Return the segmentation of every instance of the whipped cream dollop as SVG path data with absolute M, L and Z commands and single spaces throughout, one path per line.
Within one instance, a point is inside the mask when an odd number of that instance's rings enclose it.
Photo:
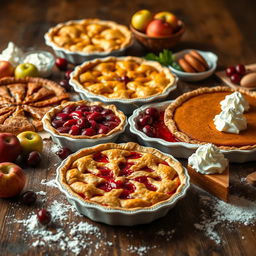
M 239 134 L 239 132 L 246 129 L 247 127 L 247 123 L 246 119 L 243 115 L 243 113 L 232 108 L 228 108 L 224 110 L 219 114 L 214 117 L 214 123 L 217 130 L 224 132 L 230 133 Z
M 220 102 L 221 106 L 221 109 L 224 110 L 228 108 L 232 108 L 243 113 L 244 111 L 248 111 L 249 109 L 249 104 L 246 100 L 244 96 L 239 92 L 235 91 L 237 92 L 235 92 L 231 94 L 226 96 L 225 99 Z
M 209 174 L 222 173 L 226 169 L 228 165 L 228 161 L 220 151 L 217 147 L 212 144 L 207 144 L 199 147 L 194 154 L 191 155 L 188 159 L 188 164 L 196 171 L 202 174 Z
M 37 52 L 31 52 L 31 53 L 26 55 L 23 60 L 24 63 L 29 63 L 34 64 L 37 68 L 39 72 L 39 75 L 43 77 L 48 77 L 51 73 L 52 68 L 54 63 L 54 58 L 51 53 L 44 51 L 39 51 Z
M 1 54 L 0 55 L 0 60 L 5 60 L 10 62 L 13 66 L 17 66 L 20 62 L 23 56 L 23 51 L 12 42 L 9 42 L 7 48 L 3 50 Z

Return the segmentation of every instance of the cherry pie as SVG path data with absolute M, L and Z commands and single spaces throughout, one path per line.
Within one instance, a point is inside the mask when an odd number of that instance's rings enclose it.
M 41 120 L 45 113 L 51 108 L 59 104 L 64 100 L 69 99 L 69 94 L 60 86 L 54 82 L 45 79 L 28 77 L 26 78 L 20 79 L 9 77 L 0 79 L 0 132 L 10 132 L 16 134 L 26 130 L 35 131 L 42 131 L 42 124 Z
M 101 52 L 107 53 L 116 50 L 122 49 L 127 46 L 131 44 L 132 38 L 131 33 L 127 27 L 123 26 L 111 21 L 104 21 L 97 19 L 85 19 L 78 21 L 70 21 L 66 23 L 62 23 L 51 29 L 49 31 L 46 35 L 54 45 L 72 52 L 94 53 Z
M 108 136 L 120 130 L 124 127 L 126 120 L 126 116 L 113 105 L 105 105 L 99 102 L 91 102 L 83 100 L 76 102 L 67 102 L 50 110 L 46 115 L 43 122 L 47 125 L 45 126 L 54 133 L 60 135 L 62 135 L 76 139 L 94 139 L 99 138 L 104 136 Z
M 88 91 L 96 95 L 100 95 L 112 99 L 128 99 L 145 98 L 163 93 L 170 87 L 174 86 L 174 77 L 168 68 L 162 67 L 159 63 L 150 61 L 135 57 L 125 57 L 119 58 L 113 57 L 109 57 L 104 59 L 97 59 L 92 61 L 86 62 L 76 69 L 71 81 L 75 83 L 80 89 Z
M 102 144 L 92 148 L 86 148 L 70 156 L 60 170 L 60 181 L 72 195 L 91 203 L 94 203 L 113 208 L 129 210 L 133 210 L 136 208 L 147 208 L 168 200 L 180 192 L 185 183 L 186 179 L 182 165 L 177 161 L 161 153 L 157 149 L 143 147 L 135 143 L 130 142 L 125 144 L 116 144 L 114 143 Z

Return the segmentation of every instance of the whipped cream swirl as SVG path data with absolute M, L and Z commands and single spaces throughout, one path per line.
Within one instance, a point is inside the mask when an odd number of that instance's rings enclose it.
M 199 147 L 194 154 L 191 155 L 188 159 L 188 164 L 196 171 L 202 174 L 209 174 L 222 173 L 226 169 L 228 165 L 228 161 L 220 151 L 217 147 L 212 144 L 207 144 Z
M 243 113 L 244 111 L 248 111 L 249 109 L 249 105 L 245 98 L 241 93 L 236 91 L 237 92 L 235 92 L 231 94 L 226 96 L 225 99 L 220 102 L 221 106 L 221 109 L 224 110 L 228 108 L 232 108 Z
M 13 66 L 17 66 L 20 62 L 23 56 L 23 51 L 12 42 L 9 42 L 7 48 L 3 50 L 1 54 L 0 55 L 0 60 L 2 60 L 9 61 Z
M 247 123 L 246 119 L 243 115 L 243 113 L 232 108 L 228 108 L 224 110 L 219 114 L 214 117 L 214 123 L 217 130 L 224 132 L 238 134 L 241 130 L 245 130 L 247 127 Z

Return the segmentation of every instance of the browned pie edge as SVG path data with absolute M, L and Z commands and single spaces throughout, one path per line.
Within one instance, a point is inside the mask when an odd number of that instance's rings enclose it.
M 175 110 L 180 106 L 186 101 L 191 98 L 202 94 L 214 92 L 233 92 L 238 91 L 249 96 L 254 97 L 256 98 L 256 92 L 247 92 L 249 91 L 242 88 L 234 89 L 222 86 L 218 86 L 216 87 L 208 88 L 206 87 L 200 88 L 190 92 L 185 93 L 178 97 L 174 102 L 169 105 L 165 111 L 164 120 L 165 124 L 174 136 L 178 138 L 180 141 L 189 143 L 194 144 L 207 144 L 210 142 L 202 142 L 191 138 L 186 134 L 178 130 L 177 126 L 173 118 L 174 116 Z M 233 150 L 237 149 L 242 150 L 250 150 L 256 148 L 256 143 L 255 145 L 251 145 L 239 147 L 231 146 L 218 146 L 218 148 L 225 150 Z
M 117 109 L 115 105 L 107 105 L 100 102 L 91 102 L 84 100 L 79 100 L 81 101 L 71 102 L 66 102 L 60 105 L 53 108 L 46 113 L 43 119 L 43 122 L 49 130 L 56 134 L 60 136 L 68 137 L 74 139 L 98 139 L 100 138 L 109 136 L 123 129 L 124 126 L 126 122 L 126 116 L 121 111 Z M 120 121 L 119 125 L 113 129 L 108 132 L 110 133 L 104 134 L 100 134 L 92 136 L 87 136 L 83 135 L 77 136 L 71 135 L 67 133 L 62 133 L 58 132 L 51 124 L 51 121 L 54 116 L 58 113 L 62 111 L 67 105 L 77 105 L 75 106 L 83 105 L 92 106 L 96 105 L 104 107 L 103 108 L 112 110 L 117 117 L 119 117 Z
M 48 32 L 45 35 L 49 40 L 52 44 L 61 49 L 63 49 L 68 52 L 75 53 L 87 53 L 87 52 L 79 51 L 72 51 L 56 44 L 53 40 L 53 35 L 61 28 L 68 25 L 83 23 L 86 24 L 97 24 L 106 25 L 110 27 L 111 28 L 116 29 L 120 31 L 124 34 L 125 38 L 125 41 L 121 44 L 119 49 L 108 51 L 99 52 L 99 51 L 92 52 L 88 52 L 88 55 L 89 54 L 95 54 L 100 53 L 100 54 L 104 53 L 106 54 L 110 53 L 114 51 L 121 50 L 127 47 L 131 44 L 132 40 L 132 34 L 130 30 L 124 25 L 119 24 L 113 21 L 108 21 L 97 19 L 84 19 L 82 20 L 73 20 L 62 23 L 57 24 L 55 27 L 50 28 Z
M 163 67 L 162 65 L 155 61 L 149 61 L 142 58 L 130 56 L 126 56 L 128 57 L 109 57 L 102 59 L 95 59 L 91 61 L 86 62 L 76 68 L 71 80 L 82 90 L 88 91 L 89 93 L 93 94 L 93 93 L 89 91 L 81 84 L 79 80 L 79 76 L 87 70 L 96 65 L 100 63 L 107 62 L 128 61 L 133 61 L 140 64 L 143 64 L 151 66 L 155 68 L 160 72 L 164 72 L 165 75 L 170 82 L 167 85 L 163 91 L 157 94 L 151 95 L 148 98 L 155 96 L 156 96 L 165 92 L 171 87 L 175 86 L 175 77 L 167 67 Z M 130 100 L 142 99 L 144 97 L 137 97 L 139 98 L 134 98 Z M 105 96 L 101 95 L 99 96 L 105 97 L 109 99 L 117 99 L 115 98 L 109 98 Z
M 61 184 L 65 187 L 69 194 L 78 199 L 84 201 L 93 205 L 98 205 L 107 208 L 111 209 L 115 209 L 125 211 L 131 211 L 143 209 L 151 209 L 157 205 L 165 203 L 169 201 L 176 195 L 180 193 L 187 182 L 187 178 L 184 173 L 184 169 L 181 163 L 176 160 L 174 160 L 170 157 L 163 154 L 159 151 L 153 148 L 145 147 L 139 145 L 139 144 L 131 142 L 127 142 L 129 143 L 121 144 L 111 143 L 101 144 L 91 148 L 86 148 L 68 157 L 64 165 L 59 170 L 59 176 L 60 174 L 59 180 Z M 116 207 L 104 206 L 99 203 L 84 199 L 75 193 L 66 182 L 66 173 L 69 169 L 73 162 L 82 157 L 87 155 L 92 154 L 106 150 L 110 149 L 118 149 L 146 153 L 150 153 L 154 155 L 167 162 L 170 166 L 174 168 L 178 175 L 180 180 L 180 184 L 175 193 L 165 200 L 157 203 L 149 207 L 124 208 L 120 207 Z

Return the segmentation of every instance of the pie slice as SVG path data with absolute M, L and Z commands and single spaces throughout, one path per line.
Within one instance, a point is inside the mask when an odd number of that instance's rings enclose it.
M 223 173 L 219 174 L 212 174 L 206 175 L 208 174 L 202 174 L 196 171 L 189 165 L 188 166 L 188 170 L 191 180 L 192 183 L 198 186 L 206 191 L 222 200 L 227 202 L 228 201 L 229 183 L 229 167 L 227 167 Z

